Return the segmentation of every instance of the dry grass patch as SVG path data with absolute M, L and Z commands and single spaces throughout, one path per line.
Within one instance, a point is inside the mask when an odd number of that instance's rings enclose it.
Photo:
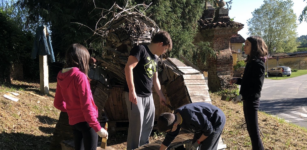
M 0 85 L 0 136 L 0 150 L 24 150 L 49 149 L 52 139 L 52 135 L 59 116 L 60 111 L 53 107 L 53 102 L 56 83 L 50 83 L 50 95 L 40 95 L 38 90 L 39 84 L 37 83 L 30 83 L 17 81 L 13 81 L 13 85 L 10 86 Z M 307 129 L 299 127 L 267 114 L 260 112 L 259 115 L 259 122 L 262 134 L 263 134 L 262 138 L 265 148 L 271 150 L 302 150 L 307 149 Z M 244 122 L 242 104 L 234 104 L 230 102 L 220 100 L 221 97 L 211 93 L 212 103 L 223 110 L 227 118 L 227 122 L 222 135 L 224 143 L 227 144 L 227 149 L 236 150 L 251 149 L 251 143 Z M 108 143 L 118 149 L 126 149 L 126 144 L 127 132 L 119 132 L 109 136 Z M 8 92 L 18 92 L 20 100 L 17 102 L 12 101 L 5 98 L 2 96 Z M 160 140 L 164 140 L 164 135 L 154 131 L 149 141 Z
M 53 103 L 55 87 L 55 83 L 50 83 L 50 95 L 39 95 L 39 84 L 35 83 L 30 83 L 18 81 L 13 81 L 13 84 L 9 86 L 3 85 L 0 86 L 0 133 L 0 150 L 22 150 L 45 149 L 49 149 L 50 142 L 52 141 L 52 135 L 60 112 L 53 107 Z M 4 99 L 3 95 L 8 92 L 15 92 L 20 94 L 18 97 L 20 101 L 16 102 L 12 101 L 5 98 Z
M 307 139 L 306 137 L 307 133 L 307 129 L 287 122 L 286 121 L 267 114 L 263 112 L 258 112 L 258 119 L 262 136 L 261 137 L 263 141 L 265 149 L 272 150 L 302 150 L 307 149 Z M 251 146 L 250 138 L 249 138 L 244 119 L 243 108 L 242 103 L 235 104 L 231 102 L 226 101 L 222 101 L 220 96 L 211 93 L 212 103 L 223 110 L 225 114 L 227 119 L 225 127 L 222 135 L 223 141 L 227 146 L 227 149 L 235 150 L 252 149 Z

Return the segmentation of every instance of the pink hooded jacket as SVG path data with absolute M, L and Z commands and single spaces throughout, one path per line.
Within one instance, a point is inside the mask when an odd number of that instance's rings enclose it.
M 98 117 L 98 110 L 93 100 L 89 82 L 86 75 L 82 72 L 76 67 L 73 67 L 72 69 L 64 73 L 63 74 L 61 70 L 58 74 L 57 79 L 57 87 L 54 102 L 55 107 L 63 112 L 67 112 L 69 119 L 69 124 L 72 125 L 82 122 L 87 122 L 96 132 L 100 130 L 101 127 L 97 119 Z

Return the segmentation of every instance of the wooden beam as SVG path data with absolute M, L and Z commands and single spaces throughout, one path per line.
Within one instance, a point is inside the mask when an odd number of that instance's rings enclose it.
M 39 55 L 39 62 L 40 78 L 40 92 L 43 94 L 49 94 L 49 74 L 47 60 L 47 55 Z

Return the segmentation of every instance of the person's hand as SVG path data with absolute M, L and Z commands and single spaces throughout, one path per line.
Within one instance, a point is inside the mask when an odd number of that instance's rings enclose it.
M 160 98 L 160 104 L 166 105 L 166 99 L 163 94 L 159 96 Z
M 137 94 L 133 91 L 131 92 L 129 92 L 129 101 L 135 104 L 137 104 L 136 95 Z
M 104 138 L 104 137 L 108 138 L 108 132 L 103 128 L 101 128 L 97 133 L 100 137 Z
M 190 148 L 187 150 L 198 150 L 199 149 L 199 145 L 198 142 L 194 142 Z
M 237 82 L 237 80 L 238 79 L 234 78 L 230 80 L 230 84 L 233 84 Z

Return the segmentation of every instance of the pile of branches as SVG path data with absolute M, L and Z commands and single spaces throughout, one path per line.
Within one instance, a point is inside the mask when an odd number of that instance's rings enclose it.
M 124 69 L 125 65 L 127 62 L 130 51 L 135 45 L 142 44 L 150 44 L 152 35 L 158 31 L 159 31 L 159 27 L 157 25 L 153 20 L 143 14 L 151 4 L 148 5 L 144 4 L 138 4 L 133 6 L 129 6 L 127 1 L 125 7 L 121 7 L 115 3 L 114 3 L 110 9 L 100 8 L 96 6 L 95 1 L 93 1 L 95 6 L 94 10 L 101 10 L 101 15 L 97 22 L 94 29 L 80 23 L 76 22 L 75 23 L 88 28 L 93 32 L 93 36 L 99 36 L 102 38 L 101 42 L 105 41 L 102 53 L 98 56 L 96 56 L 97 64 L 98 67 L 102 67 L 109 75 L 106 76 L 116 79 L 116 84 L 118 85 L 124 84 L 125 80 Z M 103 20 L 108 18 L 112 18 L 107 21 Z

